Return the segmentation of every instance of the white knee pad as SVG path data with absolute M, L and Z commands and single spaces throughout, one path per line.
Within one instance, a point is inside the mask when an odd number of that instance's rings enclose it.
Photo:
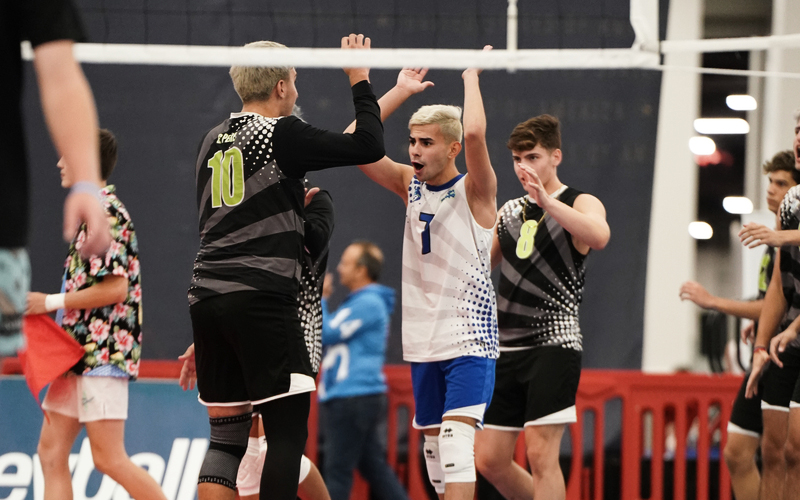
M 301 459 L 299 480 L 298 484 L 302 483 L 306 478 L 310 472 L 312 463 L 309 458 L 303 455 Z
M 476 482 L 476 472 L 474 458 L 474 448 L 475 430 L 474 426 L 459 421 L 445 420 L 442 424 L 439 435 L 439 447 L 441 458 L 441 464 L 446 483 Z
M 245 496 L 258 495 L 260 488 L 260 482 L 266 454 L 266 442 L 263 436 L 261 438 L 251 437 L 248 440 L 248 448 L 240 464 L 237 476 L 237 489 L 240 496 Z
M 438 436 L 434 436 L 424 435 L 424 452 L 429 479 L 437 494 L 444 494 L 445 490 L 444 476 L 444 472 L 442 468 L 439 453 Z

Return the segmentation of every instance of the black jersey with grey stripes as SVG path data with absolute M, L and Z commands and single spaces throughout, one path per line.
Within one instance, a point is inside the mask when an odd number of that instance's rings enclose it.
M 196 166 L 197 198 L 199 214 L 200 248 L 195 261 L 192 279 L 188 294 L 190 304 L 217 295 L 241 291 L 262 291 L 297 300 L 304 243 L 304 177 L 306 172 L 338 166 L 374 163 L 384 156 L 383 133 L 379 106 L 369 83 L 363 80 L 352 87 L 356 116 L 356 130 L 351 134 L 334 133 L 313 127 L 296 117 L 270 118 L 254 113 L 235 113 L 207 134 L 201 145 Z
M 571 235 L 527 196 L 509 201 L 501 208 L 497 231 L 502 255 L 501 274 L 497 292 L 499 337 L 501 350 L 546 346 L 560 346 L 582 352 L 582 338 L 579 322 L 579 309 L 583 294 L 586 256 L 577 251 L 573 244 Z M 534 247 L 530 256 L 522 258 L 517 255 L 517 249 L 524 221 L 541 221 L 534 235 Z M 562 191 L 554 195 L 562 202 L 571 207 L 581 191 L 564 186 Z

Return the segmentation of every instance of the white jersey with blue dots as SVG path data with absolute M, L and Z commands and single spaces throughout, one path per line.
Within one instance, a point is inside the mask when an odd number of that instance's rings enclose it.
M 465 356 L 474 356 L 495 359 L 499 356 L 496 299 L 490 275 L 490 256 L 494 230 L 481 227 L 474 219 L 467 200 L 464 174 L 440 186 L 428 185 L 414 177 L 409 185 L 403 253 L 402 294 L 402 327 L 404 360 L 411 362 L 434 362 Z

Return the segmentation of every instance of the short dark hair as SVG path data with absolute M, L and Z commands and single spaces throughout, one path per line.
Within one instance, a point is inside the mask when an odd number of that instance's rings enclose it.
M 352 243 L 352 245 L 358 245 L 361 249 L 361 254 L 357 262 L 357 265 L 365 267 L 369 278 L 373 282 L 377 282 L 380 276 L 383 264 L 384 257 L 380 248 L 372 242 L 365 240 L 359 240 Z
M 113 133 L 106 129 L 100 129 L 99 132 L 100 157 L 101 177 L 103 181 L 107 181 L 114 169 L 117 162 L 117 142 Z
M 763 170 L 765 174 L 768 174 L 777 171 L 786 171 L 791 173 L 796 184 L 800 184 L 800 170 L 795 169 L 795 159 L 792 150 L 785 150 L 776 154 L 769 160 L 763 164 Z
M 517 151 L 527 151 L 532 149 L 539 145 L 550 151 L 561 148 L 561 143 L 560 124 L 558 118 L 547 114 L 543 114 L 529 119 L 517 125 L 513 130 L 507 143 L 508 150 Z

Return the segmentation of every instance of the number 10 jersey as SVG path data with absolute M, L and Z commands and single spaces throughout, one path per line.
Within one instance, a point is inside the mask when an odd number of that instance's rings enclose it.
M 467 200 L 464 175 L 460 175 L 441 186 L 428 185 L 414 177 L 409 185 L 403 252 L 402 293 L 402 327 L 404 360 L 411 362 L 434 362 L 465 356 L 474 356 L 495 359 L 499 356 L 496 299 L 490 275 L 491 270 L 490 259 L 493 230 L 481 227 L 474 219 Z

